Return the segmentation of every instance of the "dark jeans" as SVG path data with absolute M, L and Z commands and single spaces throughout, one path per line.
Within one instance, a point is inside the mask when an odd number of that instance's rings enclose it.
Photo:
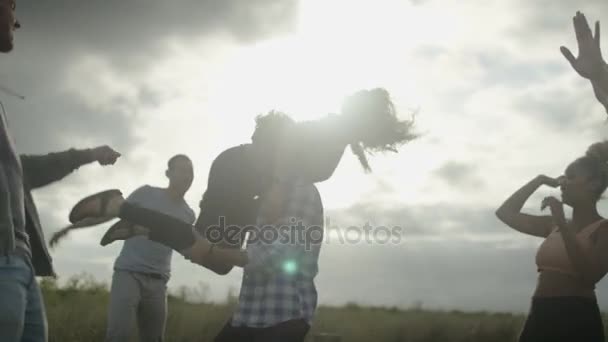
M 227 323 L 216 337 L 213 342 L 303 342 L 310 328 L 306 320 L 292 320 L 281 323 L 271 327 L 263 328 L 237 327 L 231 326 L 231 322 Z
M 530 342 L 534 341 L 553 342 L 573 342 L 577 341 L 592 342 L 604 342 L 603 324 L 599 309 L 595 299 L 580 297 L 549 297 L 551 298 L 533 297 L 530 311 L 524 326 L 520 335 L 519 342 Z

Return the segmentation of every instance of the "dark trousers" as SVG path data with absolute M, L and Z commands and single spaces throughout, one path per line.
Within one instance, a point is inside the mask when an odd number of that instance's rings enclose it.
M 280 323 L 271 327 L 263 328 L 237 327 L 233 327 L 230 321 L 226 324 L 214 340 L 214 342 L 303 342 L 310 328 L 309 324 L 304 320 L 300 319 L 298 320 L 292 320 Z
M 601 315 L 596 300 L 594 299 L 582 297 L 552 297 L 548 298 L 534 297 L 530 311 L 519 338 L 519 342 L 575 342 L 579 341 L 584 342 L 604 342 L 604 330 Z

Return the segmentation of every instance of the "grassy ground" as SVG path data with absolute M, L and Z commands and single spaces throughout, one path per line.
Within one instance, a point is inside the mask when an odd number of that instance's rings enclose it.
M 355 342 L 383 341 L 392 342 L 404 341 L 413 342 L 479 341 L 488 342 L 516 341 L 518 332 L 524 319 L 522 315 L 487 313 L 439 312 L 416 309 L 404 310 L 393 308 L 377 308 L 361 307 L 353 304 L 342 307 L 322 307 L 318 310 L 313 330 L 309 335 L 308 341 L 314 341 L 313 336 L 321 332 L 336 334 L 342 336 L 342 341 Z M 105 285 L 97 283 L 89 277 L 72 278 L 64 287 L 58 287 L 54 282 L 46 280 L 41 282 L 46 302 L 49 325 L 50 342 L 103 341 L 105 329 L 107 304 L 109 295 Z M 234 298 L 228 298 L 227 304 L 189 303 L 179 296 L 170 296 L 166 338 L 167 342 L 196 341 L 211 341 L 229 316 L 234 304 Z

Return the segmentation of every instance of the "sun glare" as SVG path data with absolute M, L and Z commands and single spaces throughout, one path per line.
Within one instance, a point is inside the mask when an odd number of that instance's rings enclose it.
M 408 55 L 419 46 L 433 43 L 446 38 L 441 34 L 444 28 L 439 25 L 428 25 L 428 12 L 407 2 L 395 0 L 362 1 L 356 0 L 303 0 L 299 8 L 297 24 L 294 32 L 272 39 L 240 47 L 221 62 L 221 71 L 216 74 L 208 94 L 207 110 L 230 127 L 234 135 L 243 136 L 251 133 L 254 116 L 272 109 L 285 111 L 297 120 L 311 120 L 339 110 L 342 99 L 347 95 L 360 89 L 378 87 L 386 87 L 392 95 L 400 113 L 405 116 L 420 105 L 428 96 L 417 82 L 425 70 L 417 70 L 408 60 Z M 352 183 L 360 183 L 371 178 L 363 175 L 355 160 L 344 160 L 340 167 L 348 167 L 350 172 L 340 172 L 340 177 L 334 177 L 327 192 L 333 194 L 328 197 L 333 206 L 346 205 L 366 192 L 373 192 L 373 185 L 352 187 Z M 418 191 L 410 185 L 403 193 L 415 196 Z M 424 160 L 412 160 L 412 156 L 408 156 L 407 163 L 430 164 Z M 450 23 L 449 16 L 435 13 L 434 17 Z M 407 174 L 408 178 L 421 180 L 421 175 Z
M 399 54 L 397 38 L 402 39 L 404 35 L 397 29 L 401 24 L 394 12 L 402 8 L 394 1 L 363 2 L 359 1 L 331 0 L 327 1 L 310 0 L 301 2 L 296 32 L 286 36 L 242 48 L 225 66 L 226 73 L 220 81 L 218 95 L 222 103 L 230 103 L 230 112 L 249 117 L 273 108 L 286 111 L 299 120 L 313 119 L 329 112 L 338 110 L 342 97 L 359 89 L 381 86 L 387 83 L 387 78 L 398 77 L 391 68 Z

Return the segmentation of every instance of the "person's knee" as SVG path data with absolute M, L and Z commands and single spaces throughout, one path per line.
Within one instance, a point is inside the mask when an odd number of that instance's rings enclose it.
M 113 323 L 115 324 L 109 324 L 106 333 L 106 337 L 105 342 L 126 342 L 131 340 L 132 330 L 133 327 L 129 324 L 119 324 Z
M 147 312 L 141 312 L 138 316 L 138 327 L 141 341 L 163 341 L 166 324 L 166 311 L 165 306 L 161 303 L 156 303 L 154 308 L 148 307 L 146 308 Z
M 25 316 L 26 298 L 25 291 L 22 284 L 18 280 L 14 281 L 0 281 L 0 334 L 2 342 L 5 340 L 5 336 L 9 336 L 16 333 L 20 336 L 25 324 Z
M 14 336 L 18 339 L 22 334 L 24 328 L 25 320 L 25 316 L 24 311 L 18 308 L 5 306 L 0 309 L 0 336 L 2 341 L 6 340 L 11 342 L 10 336 Z
M 132 311 L 130 307 L 120 308 L 113 306 L 108 313 L 108 319 L 106 331 L 106 342 L 126 342 L 130 340 L 134 327 L 132 318 L 134 313 Z
M 156 317 L 144 322 L 140 319 L 139 329 L 140 341 L 145 342 L 149 341 L 156 342 L 162 342 L 164 338 L 165 330 L 165 317 L 160 315 Z

